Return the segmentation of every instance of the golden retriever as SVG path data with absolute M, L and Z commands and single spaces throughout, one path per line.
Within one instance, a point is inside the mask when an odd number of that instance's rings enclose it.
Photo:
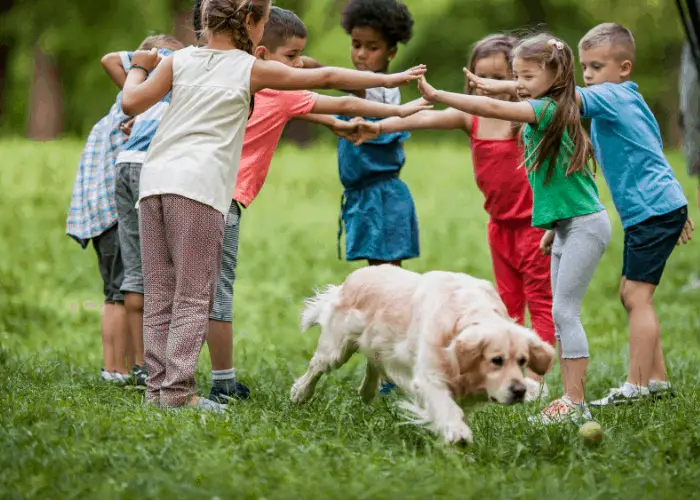
M 322 374 L 344 365 L 357 350 L 367 357 L 366 371 L 359 392 L 362 399 L 369 404 L 378 392 L 380 377 L 397 385 L 412 401 L 401 404 L 415 416 L 412 422 L 423 424 L 449 443 L 472 443 L 472 431 L 466 423 L 464 413 L 454 399 L 484 393 L 490 400 L 503 404 L 523 402 L 526 392 L 524 370 L 528 365 L 536 374 L 545 375 L 554 359 L 554 349 L 530 330 L 517 324 L 508 317 L 506 309 L 491 283 L 464 274 L 437 271 L 420 274 L 389 265 L 360 268 L 350 274 L 342 286 L 330 286 L 307 301 L 301 319 L 302 332 L 314 325 L 320 325 L 321 332 L 316 351 L 305 374 L 294 382 L 291 392 L 292 402 L 300 403 L 310 398 Z

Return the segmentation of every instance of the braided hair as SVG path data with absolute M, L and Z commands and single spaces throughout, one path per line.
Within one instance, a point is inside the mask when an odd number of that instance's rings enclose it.
M 264 18 L 270 4 L 270 0 L 203 0 L 204 5 L 201 14 L 203 18 L 201 22 L 205 33 L 226 33 L 231 35 L 234 43 L 239 49 L 247 52 L 252 55 L 255 47 L 249 35 L 246 23 L 248 14 L 251 14 L 253 22 L 257 23 Z

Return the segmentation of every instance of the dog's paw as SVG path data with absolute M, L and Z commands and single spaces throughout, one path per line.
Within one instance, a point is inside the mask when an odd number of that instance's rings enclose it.
M 310 392 L 306 386 L 294 384 L 291 389 L 290 394 L 291 401 L 295 404 L 299 404 L 303 403 L 308 400 L 311 395 Z
M 473 444 L 473 434 L 469 426 L 462 422 L 454 422 L 456 423 L 451 423 L 444 426 L 442 432 L 444 440 L 448 443 L 457 445 L 466 446 Z

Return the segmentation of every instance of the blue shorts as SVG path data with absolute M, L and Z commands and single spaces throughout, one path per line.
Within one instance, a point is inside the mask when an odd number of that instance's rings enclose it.
M 658 286 L 667 261 L 676 246 L 688 217 L 687 205 L 666 214 L 652 217 L 626 229 L 624 235 L 624 247 L 622 276 L 628 280 L 649 283 Z

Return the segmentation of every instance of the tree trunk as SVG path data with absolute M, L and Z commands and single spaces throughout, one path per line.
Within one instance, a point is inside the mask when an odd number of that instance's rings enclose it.
M 34 76 L 30 100 L 30 108 L 28 128 L 28 136 L 32 139 L 45 141 L 56 138 L 62 132 L 62 93 L 58 67 L 50 57 L 37 45 L 35 49 L 34 64 Z
M 11 51 L 11 47 L 13 44 L 13 40 L 9 37 L 5 35 L 0 35 L 0 119 L 2 118 L 6 84 Z M 14 4 L 14 0 L 0 0 L 0 16 L 2 16 L 10 11 Z

